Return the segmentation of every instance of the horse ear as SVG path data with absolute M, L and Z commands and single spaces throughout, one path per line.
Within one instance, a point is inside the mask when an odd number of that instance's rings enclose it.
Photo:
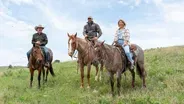
M 77 33 L 76 31 L 75 37 L 77 37 Z
M 67 33 L 68 37 L 70 37 L 69 33 Z
M 100 44 L 103 45 L 104 45 L 105 41 L 105 40 Z

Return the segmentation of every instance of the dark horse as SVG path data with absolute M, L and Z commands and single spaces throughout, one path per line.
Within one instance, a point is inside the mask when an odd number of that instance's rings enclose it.
M 53 57 L 52 52 L 49 48 L 51 56 L 50 65 L 49 67 L 45 67 L 47 68 L 46 73 L 46 79 L 45 77 L 44 62 L 44 55 L 40 46 L 39 45 L 35 45 L 32 49 L 32 50 L 29 61 L 30 77 L 31 75 L 30 80 L 30 87 L 32 87 L 32 84 L 34 72 L 36 70 L 38 70 L 38 88 L 40 88 L 41 72 L 43 72 L 43 82 L 44 80 L 47 81 L 48 74 L 49 70 L 52 76 L 53 76 L 55 75 L 53 69 L 52 64 L 51 64 Z
M 96 42 L 95 47 L 96 52 L 98 53 L 98 57 L 105 62 L 104 63 L 104 64 L 108 72 L 110 77 L 111 89 L 112 94 L 114 97 L 114 74 L 116 74 L 117 78 L 117 89 L 119 97 L 120 95 L 121 78 L 121 74 L 124 72 L 125 72 L 127 64 L 127 59 L 124 51 L 114 46 L 109 45 L 105 44 L 103 43 L 105 42 L 99 43 L 101 42 Z M 143 52 L 142 54 L 143 51 L 139 51 L 137 59 L 137 63 L 136 64 L 138 73 L 143 79 L 143 85 L 146 86 L 145 84 L 145 80 L 144 59 L 144 55 L 142 56 Z M 135 73 L 134 70 L 129 69 L 132 74 L 132 84 L 134 88 L 135 77 Z
M 69 39 L 68 40 L 68 55 L 72 57 L 76 49 L 78 52 L 78 60 L 80 68 L 81 78 L 81 88 L 85 87 L 84 86 L 84 66 L 87 65 L 87 72 L 88 84 L 87 88 L 90 88 L 90 76 L 91 64 L 93 64 L 96 68 L 96 75 L 95 80 L 99 79 L 98 78 L 98 65 L 99 63 L 97 59 L 96 58 L 96 54 L 94 48 L 95 47 L 92 47 L 91 43 L 84 39 L 79 38 L 77 37 L 77 33 L 74 35 L 70 35 L 68 34 Z M 100 62 L 101 66 L 101 68 L 99 69 L 101 69 L 100 73 L 102 72 L 103 68 L 103 63 Z

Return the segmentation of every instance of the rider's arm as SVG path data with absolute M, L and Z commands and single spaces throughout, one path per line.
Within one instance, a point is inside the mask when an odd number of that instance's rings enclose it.
M 46 45 L 48 43 L 48 39 L 46 34 L 44 34 L 44 38 L 41 44 L 42 45 Z
M 35 37 L 35 33 L 32 38 L 32 44 L 34 45 L 36 41 Z
M 85 27 L 84 25 L 83 32 L 84 37 L 87 33 L 86 25 Z
M 114 36 L 114 42 L 117 42 L 118 40 L 118 36 L 117 31 L 119 30 L 117 30 Z
M 98 35 L 97 38 L 101 37 L 102 33 L 100 26 L 97 24 L 96 23 Z

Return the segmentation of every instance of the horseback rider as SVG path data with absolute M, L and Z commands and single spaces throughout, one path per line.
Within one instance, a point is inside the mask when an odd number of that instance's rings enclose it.
M 84 37 L 90 41 L 94 42 L 92 41 L 97 40 L 98 40 L 98 37 L 99 39 L 102 34 L 102 32 L 100 26 L 96 23 L 94 23 L 93 19 L 90 15 L 88 18 L 88 22 L 87 23 L 84 27 L 83 32 Z
M 45 28 L 41 25 L 37 25 L 39 26 L 35 26 L 35 31 L 36 29 L 37 33 L 33 34 L 32 40 L 33 48 L 36 44 L 39 45 L 40 45 L 42 50 L 44 54 L 45 60 L 45 66 L 48 67 L 49 67 L 49 59 L 50 61 L 49 57 L 50 58 L 49 54 L 50 56 L 48 48 L 47 49 L 46 45 L 48 42 L 47 35 L 41 31 Z M 27 56 L 29 62 L 29 60 L 32 49 L 31 49 L 27 52 Z M 28 66 L 29 68 L 29 64 L 28 62 Z
M 130 68 L 133 69 L 134 67 L 134 62 L 132 53 L 130 52 L 130 48 L 129 44 L 130 36 L 129 30 L 124 27 L 126 27 L 126 23 L 124 22 L 125 21 L 120 19 L 118 22 L 118 27 L 120 28 L 116 31 L 115 35 L 114 40 L 115 43 L 121 45 L 125 51 L 126 57 L 127 55 L 129 62 L 130 60 L 131 66 Z

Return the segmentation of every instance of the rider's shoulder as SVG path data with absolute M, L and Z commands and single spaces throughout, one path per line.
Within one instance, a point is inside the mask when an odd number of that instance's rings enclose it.
M 46 33 L 41 33 L 44 35 L 46 35 Z

